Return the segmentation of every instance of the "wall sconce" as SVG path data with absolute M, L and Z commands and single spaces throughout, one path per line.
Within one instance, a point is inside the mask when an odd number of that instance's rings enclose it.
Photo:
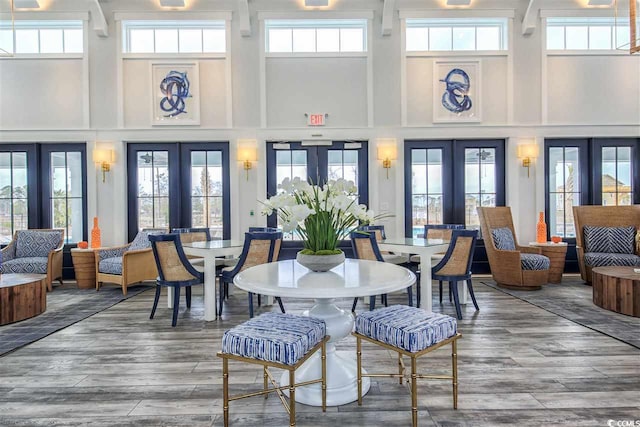
M 257 161 L 257 148 L 252 144 L 256 142 L 253 140 L 247 140 L 252 143 L 250 146 L 248 142 L 244 144 L 239 143 L 238 152 L 238 161 L 243 162 L 243 167 L 246 172 L 246 179 L 248 182 L 249 171 L 252 167 L 252 162 Z
M 382 165 L 386 170 L 387 180 L 389 177 L 389 170 L 391 167 L 391 161 L 397 159 L 397 148 L 395 144 L 395 139 L 386 139 L 384 143 L 378 145 L 377 150 L 377 156 L 378 160 L 382 160 Z
M 530 177 L 530 173 L 531 159 L 537 158 L 539 154 L 539 146 L 535 143 L 530 143 L 528 144 L 524 144 L 518 145 L 517 150 L 517 154 L 518 158 L 522 159 L 522 166 L 527 168 L 527 177 Z
M 103 183 L 105 182 L 106 176 L 106 172 L 109 172 L 111 165 L 115 160 L 114 153 L 112 149 L 94 149 L 93 154 L 93 160 L 95 164 L 100 164 L 102 172 L 103 178 Z

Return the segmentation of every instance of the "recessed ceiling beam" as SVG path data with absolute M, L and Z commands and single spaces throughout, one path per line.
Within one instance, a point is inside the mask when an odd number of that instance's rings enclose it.
M 249 10 L 248 4 L 248 0 L 237 0 L 239 17 L 239 27 L 241 36 L 246 37 L 251 36 L 251 28 Z
M 540 0 L 529 0 L 528 6 L 522 22 L 522 35 L 531 35 L 535 30 L 537 26 L 539 18 L 540 4 Z
M 381 30 L 382 36 L 387 36 L 391 35 L 393 26 L 393 18 L 395 7 L 396 0 L 384 0 Z
M 89 8 L 91 16 L 91 20 L 93 24 L 93 28 L 99 37 L 108 37 L 108 25 L 104 14 L 101 5 L 99 4 L 99 0 L 89 0 Z

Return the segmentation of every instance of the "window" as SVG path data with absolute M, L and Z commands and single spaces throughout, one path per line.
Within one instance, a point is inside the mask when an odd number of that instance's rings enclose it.
M 123 53 L 226 53 L 226 38 L 225 21 L 218 20 L 214 21 L 122 21 L 123 35 Z
M 341 178 L 353 181 L 358 188 L 359 203 L 368 204 L 368 183 L 367 142 L 350 143 L 342 142 L 332 142 L 331 146 L 303 145 L 299 142 L 281 143 L 268 142 L 267 147 L 267 192 L 269 196 L 278 193 L 278 186 L 286 177 L 291 179 L 298 177 L 305 180 L 310 179 L 313 183 L 320 184 Z M 277 216 L 274 214 L 268 218 L 267 224 L 272 227 L 277 227 Z
M 8 243 L 16 230 L 31 228 L 61 228 L 65 230 L 65 242 L 69 244 L 87 239 L 86 170 L 86 144 L 67 143 L 67 144 L 14 144 L 0 146 L 0 244 Z
M 507 33 L 508 25 L 506 19 L 406 19 L 406 52 L 417 51 L 492 51 L 507 50 Z
M 405 234 L 409 237 L 416 237 L 424 232 L 424 225 L 429 224 L 456 223 L 464 224 L 469 228 L 479 229 L 479 221 L 476 210 L 477 206 L 501 206 L 505 204 L 504 141 L 499 140 L 479 141 L 470 140 L 464 141 L 405 141 Z
M 0 49 L 10 54 L 83 54 L 84 48 L 83 21 L 15 21 L 15 33 L 12 29 L 11 22 L 4 21 L 0 22 Z
M 213 142 L 209 143 L 170 143 L 148 144 L 128 144 L 129 240 L 133 239 L 139 230 L 146 228 L 164 228 L 203 227 L 210 228 L 213 239 L 230 239 L 230 196 L 228 143 Z
M 363 19 L 351 20 L 345 19 L 341 20 L 265 20 L 266 36 L 266 52 L 271 53 L 334 53 L 367 52 L 367 20 Z
M 628 23 L 616 22 L 614 18 L 547 18 L 547 50 L 614 50 L 618 46 L 628 43 L 630 36 L 630 32 Z

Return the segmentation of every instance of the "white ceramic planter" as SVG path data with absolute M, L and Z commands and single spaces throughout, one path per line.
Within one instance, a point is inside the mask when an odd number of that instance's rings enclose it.
M 298 252 L 296 259 L 297 262 L 307 268 L 315 272 L 324 272 L 328 271 L 344 262 L 345 258 L 344 252 L 332 255 L 308 255 Z

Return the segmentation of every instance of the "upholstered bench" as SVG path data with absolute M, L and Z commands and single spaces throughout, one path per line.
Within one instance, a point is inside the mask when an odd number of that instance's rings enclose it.
M 290 426 L 295 426 L 295 388 L 301 384 L 295 384 L 295 370 L 317 351 L 321 349 L 322 367 L 322 376 L 317 380 L 305 382 L 304 385 L 322 383 L 322 410 L 326 412 L 326 343 L 329 338 L 326 334 L 326 326 L 324 321 L 316 318 L 288 314 L 272 313 L 265 313 L 225 332 L 222 339 L 222 350 L 216 355 L 223 359 L 223 403 L 224 425 L 229 426 L 229 401 L 260 395 L 267 397 L 269 393 L 276 392 L 285 404 L 283 389 L 289 389 L 289 404 L 285 406 L 290 418 Z M 264 386 L 262 391 L 229 397 L 228 384 L 229 371 L 228 360 L 233 360 L 262 365 L 263 369 Z M 289 386 L 279 386 L 269 370 L 270 367 L 287 370 L 289 374 Z M 274 388 L 267 387 L 270 381 Z
M 443 314 L 430 313 L 418 308 L 399 305 L 378 309 L 360 314 L 356 317 L 354 335 L 357 341 L 357 363 L 358 405 L 362 405 L 362 377 L 393 377 L 398 378 L 401 385 L 405 376 L 405 367 L 402 357 L 407 356 L 411 358 L 411 375 L 412 425 L 417 427 L 417 379 L 452 379 L 453 393 L 453 407 L 457 410 L 457 349 L 456 342 L 462 335 L 457 332 L 457 319 Z M 362 374 L 362 339 L 398 353 L 398 362 L 399 370 L 398 374 Z M 417 358 L 448 344 L 452 344 L 452 376 L 434 375 L 422 375 L 417 373 Z

